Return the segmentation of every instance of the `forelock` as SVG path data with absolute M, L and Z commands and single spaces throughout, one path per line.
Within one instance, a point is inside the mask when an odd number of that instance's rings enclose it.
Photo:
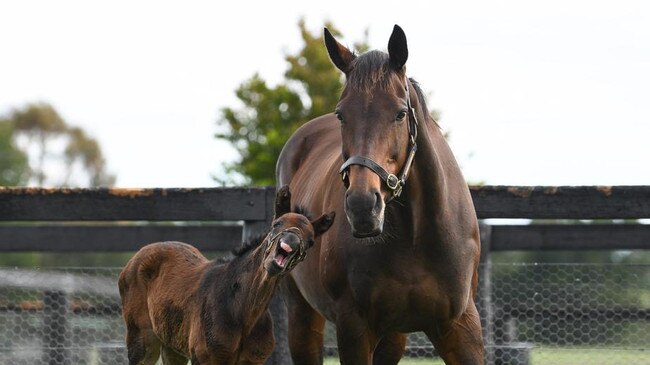
M 389 55 L 383 52 L 377 50 L 373 50 L 357 57 L 353 62 L 351 71 L 347 76 L 346 85 L 357 91 L 366 92 L 370 92 L 374 89 L 379 88 L 385 91 L 389 87 L 391 80 L 391 75 L 392 71 L 389 62 Z

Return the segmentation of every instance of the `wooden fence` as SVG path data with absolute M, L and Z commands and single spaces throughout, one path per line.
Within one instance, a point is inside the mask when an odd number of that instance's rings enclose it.
M 162 240 L 177 240 L 190 242 L 203 251 L 223 251 L 238 246 L 243 238 L 260 232 L 269 225 L 273 214 L 274 187 L 253 188 L 157 189 L 74 189 L 0 188 L 0 252 L 116 252 L 135 251 L 147 243 Z M 484 186 L 470 188 L 479 219 L 502 218 L 545 219 L 582 219 L 633 220 L 650 217 L 650 186 L 617 186 L 541 187 Z M 634 224 L 601 224 L 585 225 L 541 224 L 531 225 L 482 225 L 482 263 L 490 263 L 490 252 L 510 250 L 584 250 L 650 249 L 650 225 Z M 277 320 L 278 349 L 268 363 L 275 364 L 289 364 L 286 341 L 286 324 Z M 483 306 L 490 309 L 489 265 L 483 265 L 480 294 Z M 282 303 L 275 299 L 271 307 L 280 319 L 284 316 Z M 53 349 L 66 340 L 62 338 L 54 337 L 49 342 Z M 485 324 L 494 325 L 489 311 L 483 320 Z M 55 291 L 52 300 L 61 300 Z

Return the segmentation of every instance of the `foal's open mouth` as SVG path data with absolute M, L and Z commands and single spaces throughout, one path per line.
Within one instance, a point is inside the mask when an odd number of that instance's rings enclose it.
M 274 258 L 274 262 L 279 268 L 284 270 L 289 267 L 289 265 L 293 260 L 297 253 L 297 249 L 292 248 L 288 243 L 281 239 L 277 248 L 275 257 Z

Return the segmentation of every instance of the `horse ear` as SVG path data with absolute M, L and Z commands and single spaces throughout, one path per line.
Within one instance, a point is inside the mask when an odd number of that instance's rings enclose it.
M 332 225 L 334 221 L 335 216 L 335 212 L 333 210 L 331 213 L 325 214 L 313 221 L 311 223 L 314 229 L 315 237 L 317 237 L 326 232 Z
M 395 70 L 402 70 L 408 58 L 408 50 L 406 37 L 404 32 L 400 26 L 395 25 L 392 33 L 390 37 L 388 45 L 388 49 L 390 64 Z
M 328 29 L 324 27 L 324 36 L 325 44 L 327 48 L 329 56 L 332 61 L 336 67 L 346 74 L 350 71 L 350 66 L 352 62 L 356 56 L 346 47 L 342 45 L 336 40 Z
M 291 212 L 291 194 L 288 185 L 284 185 L 277 191 L 275 201 L 274 220 L 285 214 Z

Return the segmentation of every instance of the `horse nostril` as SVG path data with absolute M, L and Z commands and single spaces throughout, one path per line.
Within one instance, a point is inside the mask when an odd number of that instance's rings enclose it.
M 374 197 L 375 195 L 375 202 L 374 207 L 376 211 L 379 211 L 380 207 L 381 209 L 382 198 L 380 193 L 379 192 L 375 192 Z

